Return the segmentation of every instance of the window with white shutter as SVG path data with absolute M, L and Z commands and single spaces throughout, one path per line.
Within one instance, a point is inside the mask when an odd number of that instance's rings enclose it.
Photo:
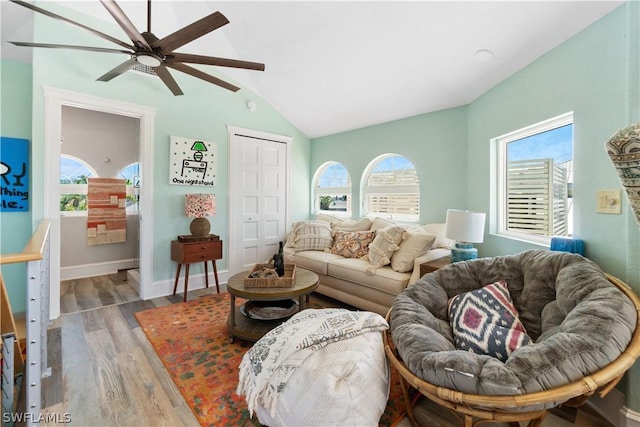
M 497 227 L 496 234 L 536 243 L 549 244 L 551 236 L 572 236 L 573 232 L 572 228 L 573 134 L 573 113 L 568 113 L 507 134 L 492 140 L 496 154 L 493 164 L 492 171 L 496 177 L 497 188 L 495 188 L 497 205 L 492 213 L 496 218 Z
M 363 181 L 363 200 L 364 214 L 371 217 L 377 216 L 401 221 L 418 222 L 420 202 L 419 189 L 419 179 L 415 167 L 411 161 L 404 157 L 396 154 L 386 154 L 373 160 L 365 171 Z

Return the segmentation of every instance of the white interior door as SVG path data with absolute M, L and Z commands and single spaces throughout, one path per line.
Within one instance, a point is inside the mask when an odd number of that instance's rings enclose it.
M 231 274 L 250 269 L 254 264 L 268 261 L 278 249 L 278 243 L 285 238 L 288 216 L 288 154 L 288 145 L 290 138 L 230 127 L 229 135 L 230 147 L 230 219 L 228 248 L 229 252 L 229 270 Z

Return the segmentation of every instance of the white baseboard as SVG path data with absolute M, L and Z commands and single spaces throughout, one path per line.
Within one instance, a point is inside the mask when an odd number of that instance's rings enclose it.
M 617 389 L 614 389 L 603 398 L 599 398 L 596 394 L 587 400 L 587 404 L 601 416 L 613 425 L 621 427 L 640 427 L 640 413 L 633 411 L 625 406 L 625 395 Z
M 164 296 L 173 295 L 174 279 L 169 279 L 160 281 L 154 282 L 152 286 L 145 291 L 145 299 L 151 299 Z M 188 291 L 200 289 L 204 289 L 206 286 L 203 273 L 196 275 L 189 275 Z M 226 270 L 219 271 L 218 274 L 220 290 L 221 292 L 226 291 L 226 284 L 231 274 Z M 176 294 L 183 294 L 184 290 L 184 272 L 179 280 Z M 209 287 L 215 287 L 215 280 L 211 272 L 209 275 Z
M 636 412 L 626 407 L 622 407 L 620 411 L 620 427 L 640 427 L 640 412 Z
M 120 269 L 138 268 L 139 264 L 139 259 L 127 259 L 125 260 L 120 260 L 108 262 L 87 264 L 60 268 L 60 280 L 68 280 L 103 275 L 116 273 Z

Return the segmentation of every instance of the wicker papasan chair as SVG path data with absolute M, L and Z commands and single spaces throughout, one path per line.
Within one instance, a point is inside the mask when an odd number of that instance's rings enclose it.
M 391 329 L 384 335 L 385 351 L 392 365 L 400 372 L 409 419 L 417 425 L 411 406 L 415 399 L 410 392 L 415 389 L 433 403 L 452 410 L 459 422 L 468 427 L 488 420 L 507 422 L 517 425 L 518 421 L 530 420 L 529 427 L 540 426 L 549 409 L 562 405 L 579 406 L 597 390 L 603 396 L 614 387 L 640 355 L 640 299 L 625 283 L 603 272 L 593 261 L 575 254 L 542 250 L 530 250 L 516 255 L 477 259 L 453 264 L 424 276 L 397 296 L 387 316 Z M 513 316 L 494 308 L 498 304 L 511 302 Z M 507 316 L 507 323 L 495 328 L 496 313 Z

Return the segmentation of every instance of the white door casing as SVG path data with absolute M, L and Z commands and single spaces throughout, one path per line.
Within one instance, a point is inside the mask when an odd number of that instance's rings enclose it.
M 140 173 L 142 177 L 139 202 L 140 238 L 139 254 L 152 254 L 153 241 L 153 142 L 155 109 L 85 94 L 47 87 L 43 87 L 45 100 L 45 144 L 44 151 L 45 159 L 44 176 L 44 217 L 51 220 L 50 243 L 50 319 L 60 317 L 60 224 L 59 201 L 59 181 L 60 143 L 62 132 L 62 105 L 137 118 L 140 122 L 139 151 Z M 143 300 L 153 284 L 153 258 L 148 256 L 139 256 L 140 281 L 139 296 Z M 145 187 L 145 182 L 150 184 Z
M 290 216 L 289 178 L 291 138 L 284 136 L 228 126 L 229 142 L 229 189 L 230 199 L 228 251 L 229 256 L 228 271 L 232 274 L 249 269 L 255 264 L 268 261 L 278 249 L 278 242 L 284 239 Z

